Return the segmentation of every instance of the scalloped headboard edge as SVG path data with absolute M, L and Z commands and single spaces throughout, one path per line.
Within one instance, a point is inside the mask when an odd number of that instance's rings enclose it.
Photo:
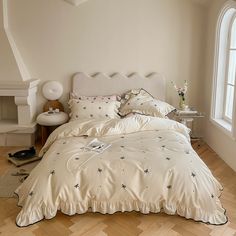
M 97 73 L 93 75 L 88 75 L 82 72 L 78 72 L 73 76 L 72 81 L 72 91 L 80 95 L 91 96 L 105 95 L 118 94 L 122 94 L 127 91 L 131 89 L 143 88 L 149 92 L 155 97 L 161 100 L 165 101 L 166 97 L 166 85 L 165 78 L 161 74 L 157 73 L 152 73 L 146 76 L 142 76 L 137 73 L 133 73 L 129 75 L 124 75 L 120 73 L 114 73 L 111 75 L 107 75 L 103 73 Z

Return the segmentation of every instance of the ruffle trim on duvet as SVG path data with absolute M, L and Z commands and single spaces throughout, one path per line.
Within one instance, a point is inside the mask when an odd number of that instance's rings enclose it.
M 99 202 L 92 200 L 88 202 L 81 202 L 76 204 L 72 204 L 67 202 L 60 202 L 57 208 L 51 208 L 42 203 L 39 207 L 28 210 L 24 209 L 17 215 L 16 222 L 17 226 L 22 227 L 30 225 L 38 222 L 44 219 L 50 219 L 56 216 L 58 210 L 67 215 L 83 214 L 87 212 L 98 212 L 104 214 L 113 214 L 116 212 L 128 212 L 135 211 L 140 212 L 144 214 L 164 212 L 170 215 L 178 215 L 186 218 L 187 219 L 193 219 L 193 220 L 214 225 L 222 225 L 227 223 L 228 219 L 226 215 L 226 210 L 221 206 L 220 201 L 217 201 L 217 208 L 215 214 L 211 214 L 201 209 L 190 208 L 186 208 L 181 206 L 171 205 L 165 205 L 160 202 L 156 203 L 147 203 L 136 201 L 128 202 L 128 201 L 112 203 L 106 202 Z

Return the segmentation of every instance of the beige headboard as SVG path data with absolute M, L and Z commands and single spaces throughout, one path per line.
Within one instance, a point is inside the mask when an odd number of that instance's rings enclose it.
M 157 73 L 152 73 L 147 76 L 142 76 L 136 73 L 131 73 L 133 74 L 127 76 L 120 73 L 115 73 L 109 76 L 103 73 L 98 73 L 91 76 L 81 72 L 80 72 L 73 75 L 72 88 L 72 92 L 79 93 L 77 94 L 82 95 L 90 96 L 101 95 L 122 94 L 130 89 L 143 88 L 149 92 L 155 97 L 161 100 L 165 101 L 166 90 L 165 85 L 165 80 L 163 76 Z

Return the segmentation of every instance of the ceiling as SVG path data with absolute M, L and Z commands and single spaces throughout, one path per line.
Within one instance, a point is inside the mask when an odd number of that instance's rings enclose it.
M 85 2 L 89 0 L 64 0 L 74 5 L 75 6 L 81 5 L 80 4 Z M 209 5 L 212 0 L 189 0 L 195 2 L 204 6 L 205 6 Z
M 88 0 L 64 0 L 66 1 L 76 6 L 77 6 L 86 1 Z
M 64 0 L 66 1 L 76 6 L 77 6 L 86 1 L 88 0 Z M 208 6 L 207 5 L 213 0 L 191 0 L 189 1 L 193 1 L 202 5 Z
M 209 3 L 213 0 L 191 0 L 202 5 L 206 5 L 211 4 Z

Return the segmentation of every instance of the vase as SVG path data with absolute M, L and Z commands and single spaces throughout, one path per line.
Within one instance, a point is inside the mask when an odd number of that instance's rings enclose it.
M 185 100 L 184 96 L 178 96 L 180 97 L 179 104 L 179 108 L 182 110 L 186 109 L 185 108 Z

